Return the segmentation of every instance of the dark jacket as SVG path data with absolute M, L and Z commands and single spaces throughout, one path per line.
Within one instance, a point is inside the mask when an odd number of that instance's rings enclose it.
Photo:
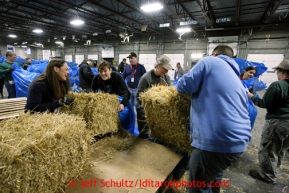
M 80 64 L 79 69 L 79 75 L 80 87 L 83 89 L 91 88 L 91 83 L 94 76 L 93 72 L 92 71 L 90 66 L 85 62 L 84 62 Z
M 11 67 L 12 67 L 12 64 L 17 64 L 15 65 L 19 66 L 19 64 L 15 62 L 9 63 L 11 62 L 4 61 L 4 62 L 0 64 L 0 74 L 4 74 L 5 76 L 5 82 L 12 81 L 13 81 L 13 79 L 12 72 L 7 70 Z
M 123 97 L 123 100 L 120 102 L 125 106 L 127 106 L 128 103 L 130 98 L 131 93 L 130 92 L 122 77 L 119 73 L 115 72 L 112 72 L 111 74 L 111 78 L 108 80 L 103 81 L 99 74 L 94 77 L 92 81 L 92 87 L 91 87 L 93 92 L 98 92 L 98 88 L 99 89 L 104 92 L 112 94 L 115 94 Z
M 123 73 L 125 67 L 123 62 L 121 62 L 118 66 L 118 72 Z
M 267 109 L 266 119 L 289 119 L 289 80 L 278 80 L 280 81 L 276 81 L 271 84 L 270 85 L 266 91 L 262 99 L 258 98 L 254 96 L 251 99 L 256 106 Z
M 138 63 L 137 65 L 127 65 L 124 70 L 122 75 L 123 77 L 127 82 L 128 87 L 134 89 L 136 89 L 140 80 L 141 76 L 146 73 L 146 69 L 145 69 L 144 65 Z M 135 72 L 134 76 L 131 75 Z M 132 76 L 133 78 L 133 82 L 130 80 L 132 80 Z
M 43 112 L 48 110 L 48 111 L 52 112 L 59 107 L 60 107 L 59 101 L 58 100 L 54 100 L 54 97 L 51 90 L 50 89 L 47 82 L 44 80 L 38 80 L 31 83 L 28 90 L 28 95 L 27 102 L 25 108 L 26 112 L 28 110 L 36 112 Z

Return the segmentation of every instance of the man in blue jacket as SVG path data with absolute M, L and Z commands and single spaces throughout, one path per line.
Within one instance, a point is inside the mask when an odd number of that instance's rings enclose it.
M 189 178 L 191 182 L 194 182 L 190 188 L 190 193 L 197 192 L 220 192 L 220 186 L 213 186 L 222 180 L 223 171 L 234 161 L 240 158 L 246 149 L 251 137 L 251 132 L 250 120 L 248 114 L 247 105 L 248 101 L 245 89 L 239 78 L 240 74 L 238 64 L 232 59 L 233 55 L 233 51 L 231 47 L 224 45 L 219 45 L 213 51 L 212 56 L 206 57 L 202 59 L 186 74 L 180 79 L 177 85 L 178 92 L 183 93 L 192 93 L 190 121 L 190 132 L 193 149 L 189 165 L 190 171 Z

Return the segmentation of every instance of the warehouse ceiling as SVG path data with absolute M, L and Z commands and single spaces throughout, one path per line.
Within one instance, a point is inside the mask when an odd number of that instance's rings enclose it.
M 141 39 L 154 40 L 160 38 L 177 38 L 181 39 L 183 34 L 181 34 L 175 30 L 180 27 L 191 27 L 192 31 L 185 33 L 184 38 L 200 36 L 198 37 L 218 36 L 226 34 L 239 35 L 247 31 L 252 32 L 263 30 L 289 30 L 289 0 L 162 0 L 158 1 L 163 5 L 163 10 L 146 13 L 140 9 L 141 6 L 149 3 L 151 4 L 157 1 L 137 0 L 0 0 L 0 43 L 21 45 L 23 43 L 37 46 L 36 43 L 47 45 L 55 44 L 55 40 L 60 40 L 67 44 L 74 44 L 78 43 L 91 45 L 102 44 L 108 42 L 128 43 L 130 41 L 143 40 Z M 85 23 L 80 26 L 75 26 L 70 23 L 71 19 L 81 18 Z M 31 31 L 37 28 L 43 29 L 43 33 L 37 34 Z M 159 25 L 169 23 L 169 27 L 161 27 Z M 18 36 L 15 38 L 8 37 L 9 33 Z M 180 26 L 181 23 L 189 25 Z

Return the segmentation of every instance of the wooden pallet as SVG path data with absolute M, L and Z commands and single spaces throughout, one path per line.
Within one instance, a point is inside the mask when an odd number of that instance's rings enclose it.
M 19 115 L 19 113 L 24 112 L 24 110 L 27 99 L 26 97 L 22 97 L 18 98 L 6 99 L 0 100 L 0 120 L 3 119 L 15 117 L 18 117 Z

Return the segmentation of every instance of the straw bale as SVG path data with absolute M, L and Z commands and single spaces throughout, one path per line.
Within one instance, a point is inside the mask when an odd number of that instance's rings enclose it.
M 0 188 L 1 192 L 25 193 L 39 192 L 43 193 L 62 192 L 64 187 L 69 181 L 82 175 L 82 171 L 88 166 L 91 155 L 91 148 L 90 144 L 93 139 L 85 127 L 85 122 L 80 118 L 76 116 L 64 114 L 39 114 L 37 113 L 32 115 L 24 114 L 16 118 L 3 120 L 0 123 Z
M 117 107 L 118 107 L 119 103 L 117 96 L 112 94 L 104 93 L 74 93 L 70 92 L 67 96 L 74 98 L 74 104 L 70 106 L 66 106 L 62 107 L 60 111 L 65 113 L 77 115 L 84 118 L 87 124 L 87 128 L 93 136 L 99 135 L 103 135 L 107 133 L 113 133 L 118 131 L 121 126 L 120 119 L 119 119 Z
M 166 144 L 173 146 L 179 150 L 191 153 L 191 142 L 189 132 L 187 128 L 189 122 L 191 95 L 187 95 L 178 93 L 175 87 L 171 86 L 154 86 L 145 92 L 140 94 L 140 98 L 142 106 L 143 106 L 146 118 L 146 121 L 150 129 L 149 132 L 152 138 L 157 139 L 161 141 Z

